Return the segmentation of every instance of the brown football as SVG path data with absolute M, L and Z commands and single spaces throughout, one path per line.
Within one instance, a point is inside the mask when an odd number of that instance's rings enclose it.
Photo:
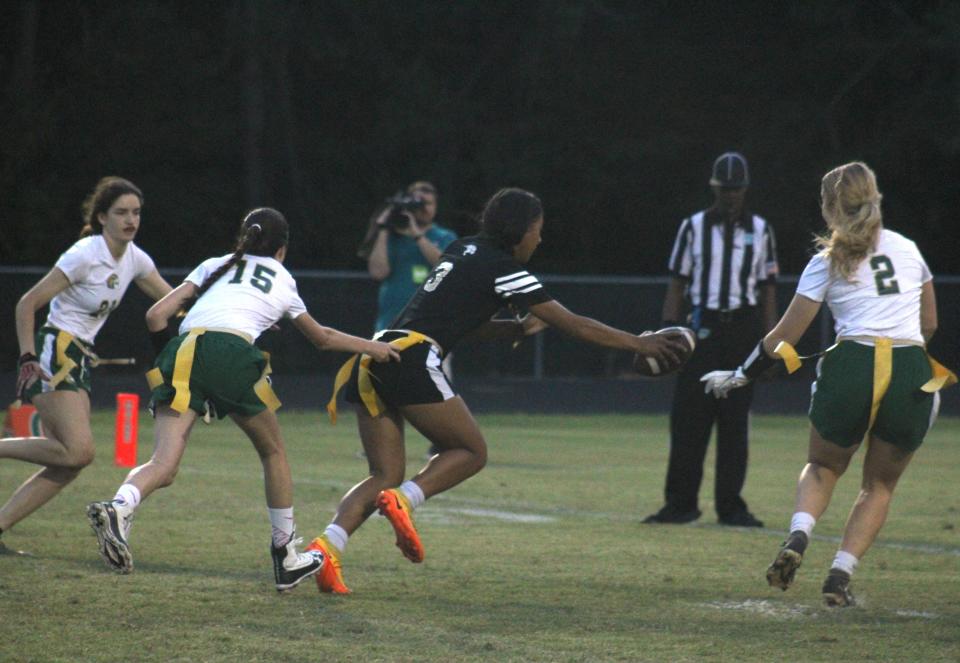
M 633 368 L 642 375 L 652 377 L 661 377 L 675 372 L 681 368 L 694 351 L 696 344 L 696 336 L 692 329 L 679 326 L 672 326 L 653 332 L 645 332 L 645 334 L 663 334 L 678 337 L 685 349 L 678 364 L 664 365 L 655 358 L 638 354 L 633 355 Z

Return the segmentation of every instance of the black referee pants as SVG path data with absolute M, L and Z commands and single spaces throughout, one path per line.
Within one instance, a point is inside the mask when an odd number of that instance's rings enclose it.
M 745 481 L 748 458 L 749 410 L 753 394 L 753 384 L 731 391 L 726 399 L 718 399 L 704 392 L 701 375 L 714 370 L 733 370 L 743 362 L 756 344 L 761 331 L 757 314 L 753 310 L 729 321 L 706 318 L 702 326 L 711 330 L 707 338 L 698 340 L 697 348 L 678 376 L 671 412 L 671 441 L 665 492 L 666 503 L 682 513 L 698 509 L 698 496 L 703 474 L 703 465 L 714 422 L 717 427 L 717 441 L 715 479 L 715 506 L 718 517 L 723 519 L 748 509 L 740 494 Z

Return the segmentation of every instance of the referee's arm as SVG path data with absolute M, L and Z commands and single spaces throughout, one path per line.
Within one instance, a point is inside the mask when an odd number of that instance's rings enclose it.
M 687 286 L 691 278 L 693 270 L 693 256 L 692 252 L 693 234 L 693 226 L 690 218 L 685 218 L 680 226 L 671 253 L 668 263 L 668 268 L 671 274 L 663 306 L 661 320 L 666 324 L 682 324 L 685 319 L 684 312 L 684 302 Z
M 776 278 L 779 272 L 776 248 L 776 241 L 772 226 L 766 223 L 763 244 L 763 257 L 761 261 L 762 271 L 758 279 L 759 283 L 758 301 L 761 311 L 760 310 L 764 334 L 769 333 L 776 325 L 779 319 L 777 306 L 776 291 Z
M 669 281 L 663 307 L 661 320 L 665 323 L 679 324 L 685 321 L 683 301 L 688 279 L 677 276 L 672 276 Z
M 776 285 L 775 281 L 771 280 L 764 283 L 760 286 L 759 301 L 761 312 L 761 317 L 763 324 L 763 331 L 764 335 L 770 332 L 776 325 L 778 321 L 778 315 L 776 295 Z

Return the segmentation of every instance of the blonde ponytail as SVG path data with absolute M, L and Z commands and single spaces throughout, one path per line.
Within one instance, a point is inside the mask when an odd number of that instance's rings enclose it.
M 833 169 L 823 177 L 821 185 L 821 211 L 829 232 L 816 237 L 817 246 L 829 260 L 831 272 L 850 280 L 861 262 L 875 247 L 882 225 L 882 216 L 880 206 L 883 194 L 879 193 L 874 172 L 864 162 L 852 162 Z

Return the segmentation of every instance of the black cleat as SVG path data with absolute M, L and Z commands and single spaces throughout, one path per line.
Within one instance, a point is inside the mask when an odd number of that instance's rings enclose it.
M 851 578 L 850 574 L 838 569 L 831 569 L 823 585 L 822 594 L 828 607 L 848 607 L 857 605 L 855 599 L 849 588 Z
M 317 573 L 323 565 L 324 557 L 322 552 L 316 551 L 297 553 L 296 546 L 303 541 L 299 538 L 292 538 L 286 545 L 278 547 L 271 545 L 271 554 L 277 591 L 282 592 L 294 588 L 301 582 Z
M 786 591 L 793 583 L 796 571 L 801 565 L 803 555 L 808 544 L 808 536 L 800 530 L 791 533 L 783 544 L 775 559 L 768 568 L 766 574 L 767 581 L 770 586 Z

